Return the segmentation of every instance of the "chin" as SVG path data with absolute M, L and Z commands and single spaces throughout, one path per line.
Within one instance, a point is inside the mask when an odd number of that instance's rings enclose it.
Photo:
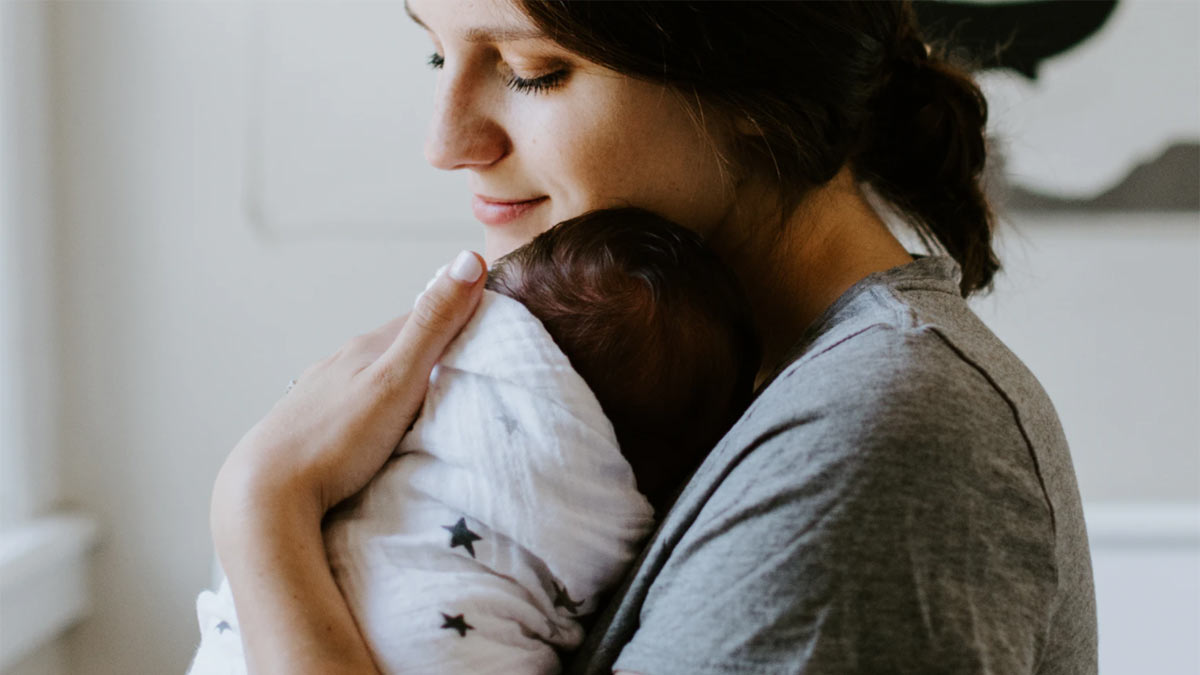
M 535 227 L 523 228 L 516 230 L 507 225 L 495 231 L 491 228 L 485 229 L 484 246 L 484 259 L 490 265 L 497 259 L 526 244 L 549 227 L 539 228 Z
M 483 256 L 485 261 L 489 267 L 498 259 L 518 248 L 528 241 L 508 236 L 485 236 L 485 242 Z

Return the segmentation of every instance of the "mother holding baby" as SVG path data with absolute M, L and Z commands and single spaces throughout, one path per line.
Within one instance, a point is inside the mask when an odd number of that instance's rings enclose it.
M 1097 668 L 1096 622 L 1090 560 L 1075 474 L 1054 408 L 1036 380 L 971 311 L 963 298 L 988 287 L 999 265 L 991 246 L 993 218 L 980 184 L 986 156 L 986 103 L 977 86 L 934 45 L 926 45 L 908 3 L 674 2 L 601 3 L 528 0 L 408 0 L 408 12 L 433 40 L 430 65 L 440 70 L 425 156 L 439 170 L 466 170 L 490 262 L 560 221 L 600 208 L 634 205 L 697 231 L 735 273 L 747 293 L 765 356 L 751 406 L 696 471 L 566 669 L 583 673 L 1095 673 Z M 304 372 L 293 390 L 239 442 L 218 476 L 211 513 L 215 544 L 234 591 L 248 660 L 259 673 L 375 673 L 370 654 L 333 579 L 322 548 L 321 519 L 331 507 L 360 490 L 382 466 L 419 409 L 432 367 L 480 302 L 485 276 L 481 258 L 465 252 L 428 289 L 412 312 L 352 341 Z M 888 212 L 929 246 L 932 256 L 910 255 L 884 221 Z

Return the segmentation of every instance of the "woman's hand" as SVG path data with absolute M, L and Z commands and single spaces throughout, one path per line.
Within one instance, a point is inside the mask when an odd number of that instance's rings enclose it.
M 236 445 L 219 472 L 214 488 L 210 516 L 214 542 L 234 596 L 249 665 L 261 672 L 362 672 L 375 667 L 328 569 L 320 529 L 321 518 L 328 509 L 361 489 L 383 465 L 419 411 L 433 366 L 473 313 L 482 294 L 484 265 L 478 255 L 465 251 L 423 292 L 412 313 L 347 342 L 338 352 L 306 369 L 292 389 Z
M 475 254 L 464 251 L 454 263 L 440 272 L 410 314 L 396 318 L 372 332 L 352 338 L 334 354 L 312 365 L 299 376 L 294 386 L 238 443 L 218 475 L 217 487 L 227 498 L 252 500 L 282 496 L 293 502 L 310 502 L 322 513 L 362 488 L 383 465 L 419 411 L 434 364 L 472 314 L 482 293 L 482 262 Z

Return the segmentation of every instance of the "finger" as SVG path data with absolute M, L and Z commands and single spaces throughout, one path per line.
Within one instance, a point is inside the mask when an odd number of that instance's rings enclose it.
M 366 360 L 363 366 L 369 365 L 379 358 L 396 339 L 402 326 L 410 314 L 404 314 L 390 320 L 386 323 L 369 332 L 359 336 L 360 342 L 359 346 L 363 351 L 362 358 Z
M 373 367 L 379 369 L 375 374 L 382 380 L 387 388 L 402 392 L 412 392 L 418 396 L 422 395 L 430 373 L 447 346 L 456 336 L 472 315 L 480 299 L 486 275 L 482 259 L 473 252 L 463 251 L 444 273 L 440 274 L 419 298 L 412 312 L 403 323 L 395 340 Z

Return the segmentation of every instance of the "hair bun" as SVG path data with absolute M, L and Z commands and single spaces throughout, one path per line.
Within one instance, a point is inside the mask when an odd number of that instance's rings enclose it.
M 896 139 L 902 143 L 907 140 L 907 155 L 911 160 L 940 181 L 958 181 L 963 177 L 976 177 L 981 174 L 986 160 L 986 146 L 984 137 L 987 115 L 986 101 L 976 86 L 933 59 L 925 58 L 909 64 L 909 79 L 893 89 L 893 95 L 899 95 L 899 104 L 891 112 L 898 117 L 896 121 L 907 128 L 908 133 Z
M 916 65 L 925 64 L 929 59 L 932 52 L 931 47 L 924 42 L 916 33 L 905 31 L 897 35 L 891 51 L 891 57 L 893 61 L 904 62 Z
M 926 243 L 936 239 L 945 251 L 957 259 L 963 269 L 962 289 L 965 293 L 987 286 L 999 265 L 990 249 L 992 215 L 980 185 L 986 159 L 986 126 L 988 111 L 986 100 L 978 86 L 961 70 L 927 48 L 917 36 L 909 34 L 897 40 L 897 48 L 892 52 L 890 74 L 873 107 L 875 122 L 856 163 L 862 177 L 870 182 L 881 194 L 916 220 L 915 227 Z M 986 227 L 973 229 L 961 227 L 964 222 L 984 223 Z

